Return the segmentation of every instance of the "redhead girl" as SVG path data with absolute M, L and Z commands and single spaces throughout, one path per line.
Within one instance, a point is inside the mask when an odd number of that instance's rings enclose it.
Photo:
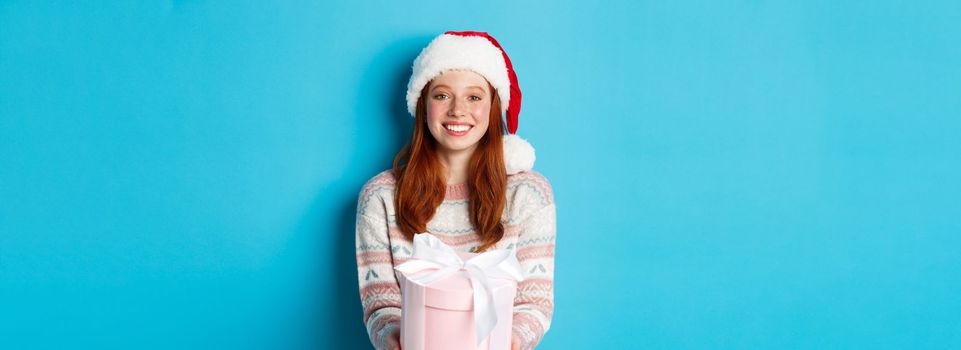
M 363 317 L 372 343 L 376 349 L 400 349 L 401 294 L 395 267 L 411 258 L 414 234 L 428 232 L 456 250 L 477 253 L 493 249 L 514 249 L 524 273 L 524 280 L 519 283 L 513 309 L 512 349 L 532 349 L 539 343 L 550 326 L 553 310 L 553 279 L 556 224 L 553 191 L 548 179 L 532 169 L 534 158 L 533 147 L 516 135 L 521 94 L 510 60 L 495 39 L 482 32 L 447 32 L 435 38 L 415 59 L 407 93 L 408 110 L 414 118 L 413 132 L 409 141 L 397 155 L 392 168 L 378 174 L 366 182 L 359 194 L 356 220 L 356 248 Z

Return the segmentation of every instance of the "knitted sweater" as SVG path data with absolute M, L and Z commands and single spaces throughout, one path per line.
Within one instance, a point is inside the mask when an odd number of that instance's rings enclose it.
M 492 249 L 514 248 L 526 278 L 519 283 L 513 311 L 513 334 L 521 343 L 520 349 L 531 349 L 539 343 L 550 326 L 553 310 L 553 280 L 556 222 L 553 190 L 547 178 L 533 170 L 508 176 L 507 201 L 501 220 L 505 228 L 505 235 Z M 356 248 L 360 294 L 363 307 L 363 316 L 371 342 L 377 350 L 386 348 L 390 337 L 398 336 L 401 312 L 401 299 L 397 273 L 393 268 L 411 258 L 413 243 L 406 238 L 396 225 L 393 196 L 395 192 L 395 179 L 391 170 L 385 170 L 366 182 L 359 194 L 356 219 Z M 469 189 L 466 183 L 447 186 L 444 200 L 426 226 L 429 232 L 457 251 L 472 252 L 480 245 L 480 239 L 470 222 L 468 208 Z

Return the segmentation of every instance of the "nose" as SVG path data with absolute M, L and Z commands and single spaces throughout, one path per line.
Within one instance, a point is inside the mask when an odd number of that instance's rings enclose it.
M 464 116 L 464 110 L 466 103 L 456 98 L 453 98 L 448 113 L 449 116 L 455 116 L 457 117 Z

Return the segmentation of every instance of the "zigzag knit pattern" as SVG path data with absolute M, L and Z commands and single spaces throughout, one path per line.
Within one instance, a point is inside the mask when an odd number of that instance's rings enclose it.
M 501 219 L 505 226 L 505 235 L 492 249 L 514 248 L 525 275 L 514 301 L 513 334 L 522 349 L 532 349 L 540 342 L 550 326 L 553 310 L 553 281 L 556 226 L 556 214 L 552 186 L 541 173 L 531 170 L 508 176 L 507 203 Z M 388 349 L 397 339 L 399 331 L 401 297 L 397 274 L 393 267 L 409 259 L 413 249 L 412 241 L 406 239 L 396 225 L 393 197 L 395 188 L 395 179 L 391 170 L 385 170 L 367 181 L 359 193 L 356 222 L 356 245 L 358 276 L 364 319 L 370 339 L 376 349 Z M 467 202 L 470 195 L 467 183 L 446 186 L 445 201 L 438 207 L 433 218 L 427 224 L 427 230 L 457 251 L 472 252 L 480 246 L 480 239 L 470 222 Z

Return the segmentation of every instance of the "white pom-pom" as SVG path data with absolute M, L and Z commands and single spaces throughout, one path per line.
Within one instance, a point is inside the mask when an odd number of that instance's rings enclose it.
M 504 136 L 502 141 L 504 154 L 504 157 L 507 174 L 512 175 L 521 172 L 531 170 L 535 160 L 535 153 L 532 145 L 515 134 L 509 134 Z

